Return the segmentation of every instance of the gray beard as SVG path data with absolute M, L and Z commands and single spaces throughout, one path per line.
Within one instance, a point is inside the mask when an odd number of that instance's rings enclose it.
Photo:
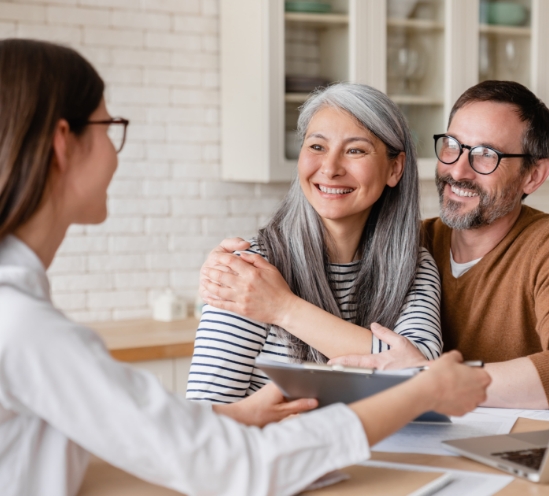
M 488 225 L 510 213 L 520 201 L 521 197 L 521 193 L 517 186 L 521 175 L 514 181 L 510 181 L 509 185 L 499 194 L 490 195 L 476 184 L 469 181 L 455 181 L 450 175 L 440 177 L 437 170 L 435 179 L 439 197 L 440 215 L 442 222 L 450 228 L 458 230 L 477 229 L 483 226 Z M 444 188 L 446 184 L 475 192 L 479 195 L 479 202 L 476 208 L 466 213 L 460 213 L 463 204 L 449 199 L 444 200 Z

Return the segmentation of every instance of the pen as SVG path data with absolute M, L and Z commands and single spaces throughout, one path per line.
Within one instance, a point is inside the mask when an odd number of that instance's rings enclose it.
M 484 367 L 484 362 L 481 360 L 474 360 L 470 361 L 464 361 L 462 365 L 466 365 L 470 367 L 480 367 L 480 368 Z M 426 365 L 417 368 L 418 371 L 428 370 L 430 366 Z
M 411 493 L 407 496 L 430 496 L 436 493 L 440 490 L 452 483 L 454 479 L 450 473 L 446 473 L 426 485 Z

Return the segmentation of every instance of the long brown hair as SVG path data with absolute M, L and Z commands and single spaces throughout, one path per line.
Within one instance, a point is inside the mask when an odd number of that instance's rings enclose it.
M 67 119 L 72 132 L 78 135 L 85 129 L 83 124 L 100 104 L 104 90 L 104 82 L 90 63 L 74 50 L 63 46 L 34 40 L 18 39 L 0 40 L 0 240 L 26 222 L 37 210 L 44 194 L 52 156 L 52 145 L 55 128 L 60 119 Z

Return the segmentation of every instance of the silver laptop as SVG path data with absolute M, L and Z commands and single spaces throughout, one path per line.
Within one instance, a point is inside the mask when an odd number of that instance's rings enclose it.
M 442 442 L 447 449 L 472 459 L 496 468 L 527 479 L 532 482 L 549 483 L 549 457 L 547 448 L 549 443 L 549 430 L 544 430 L 524 433 L 479 437 L 447 441 Z

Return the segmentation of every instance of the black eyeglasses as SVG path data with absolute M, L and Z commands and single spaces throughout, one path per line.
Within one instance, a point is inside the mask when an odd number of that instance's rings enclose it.
M 484 175 L 488 175 L 494 172 L 497 168 L 502 158 L 525 157 L 530 157 L 530 154 L 505 154 L 494 149 L 488 146 L 480 145 L 474 147 L 460 143 L 456 138 L 445 134 L 433 135 L 435 143 L 435 152 L 439 161 L 447 165 L 453 164 L 457 162 L 463 153 L 465 148 L 469 150 L 469 155 L 468 160 L 471 167 L 475 172 Z
M 129 125 L 129 120 L 119 117 L 104 120 L 70 121 L 70 124 L 83 126 L 84 125 L 94 125 L 96 124 L 109 126 L 107 132 L 109 137 L 112 142 L 117 154 L 121 151 L 125 143 L 127 126 Z

